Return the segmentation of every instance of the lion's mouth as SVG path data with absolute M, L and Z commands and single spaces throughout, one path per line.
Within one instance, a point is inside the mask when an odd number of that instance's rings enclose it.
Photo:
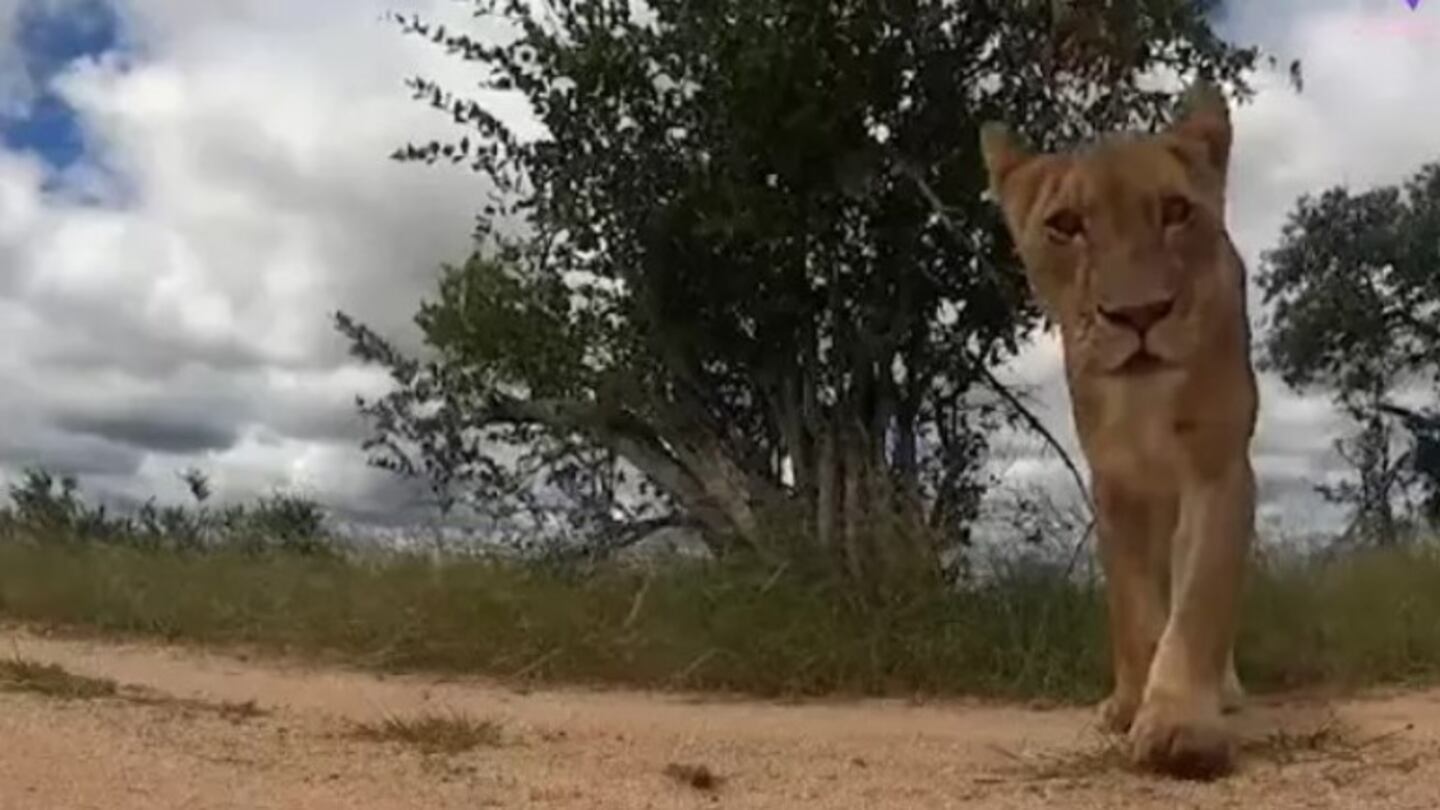
M 1142 348 L 1132 354 L 1114 370 L 1115 375 L 1128 376 L 1138 376 L 1150 374 L 1166 368 L 1168 364 L 1160 357 L 1143 348 Z

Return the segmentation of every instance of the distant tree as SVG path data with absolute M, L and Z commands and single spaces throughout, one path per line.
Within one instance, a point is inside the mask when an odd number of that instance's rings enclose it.
M 8 487 L 14 523 L 32 530 L 43 539 L 68 539 L 67 535 L 79 524 L 84 522 L 88 511 L 79 495 L 77 478 L 72 475 L 56 476 L 44 468 L 30 468 L 25 471 L 20 481 Z
M 87 504 L 76 476 L 57 476 L 41 467 L 27 470 L 19 482 L 9 486 L 9 505 L 0 506 L 0 540 L 15 539 L 46 543 L 106 543 L 150 550 L 197 553 L 215 550 L 240 551 L 255 554 L 277 552 L 306 556 L 332 556 L 338 549 L 323 506 L 304 496 L 279 492 L 215 510 L 204 503 L 212 495 L 207 475 L 193 468 L 178 473 L 188 485 L 196 505 L 161 505 L 154 496 L 127 513 Z
M 1340 534 L 1340 539 L 1347 542 L 1369 542 L 1378 545 L 1393 545 L 1403 537 L 1408 527 L 1402 508 L 1406 496 L 1416 483 L 1403 433 L 1394 422 L 1378 409 L 1356 409 L 1349 414 L 1359 427 L 1353 433 L 1336 439 L 1333 443 L 1336 454 L 1348 467 L 1346 476 L 1337 482 L 1326 482 L 1316 485 L 1316 490 L 1329 502 L 1347 507 L 1351 513 L 1349 524 Z
M 185 468 L 177 474 L 198 506 L 202 505 L 208 500 L 212 493 L 212 489 L 209 476 L 197 468 Z
M 1014 395 L 1000 391 L 989 369 L 1013 354 L 1036 323 L 1012 250 L 985 191 L 976 130 L 988 118 L 1020 121 L 1036 145 L 1054 146 L 1120 126 L 1153 127 L 1168 119 L 1172 93 L 1142 86 L 1154 73 L 1204 74 L 1243 94 L 1256 53 L 1221 42 L 1206 23 L 1207 3 L 1148 0 L 1060 3 L 1007 0 L 650 0 L 643 11 L 629 0 L 476 0 L 476 15 L 507 32 L 491 39 L 409 18 L 404 25 L 475 65 L 484 96 L 465 98 L 421 77 L 411 81 L 417 97 L 446 112 L 467 131 L 452 142 L 407 145 L 398 159 L 462 163 L 488 177 L 497 191 L 480 216 L 476 256 L 444 271 L 437 296 L 417 316 L 429 353 L 415 360 L 342 312 L 337 321 L 358 356 L 387 365 L 398 384 L 394 393 L 361 404 L 376 430 L 369 446 L 381 466 L 430 480 L 445 504 L 545 517 L 584 536 L 623 538 L 671 519 L 694 523 L 717 551 L 747 550 L 786 560 L 830 560 L 860 580 L 882 582 L 936 571 L 941 546 L 962 541 L 982 492 L 987 430 L 1013 413 Z M 491 92 L 515 92 L 528 101 L 549 135 L 527 143 L 483 103 Z
M 1420 512 L 1431 521 L 1440 520 L 1440 392 L 1440 164 L 1428 164 L 1401 186 L 1388 186 L 1357 194 L 1340 187 L 1300 199 L 1282 232 L 1279 246 L 1264 256 L 1258 282 L 1273 313 L 1264 344 L 1265 362 L 1295 389 L 1325 391 L 1359 426 L 1358 433 L 1341 441 L 1357 477 L 1331 494 L 1355 507 L 1359 524 L 1382 528 L 1379 539 L 1394 538 L 1392 511 L 1399 500 L 1414 494 Z M 1418 409 L 1397 403 L 1403 395 L 1417 395 L 1426 402 Z

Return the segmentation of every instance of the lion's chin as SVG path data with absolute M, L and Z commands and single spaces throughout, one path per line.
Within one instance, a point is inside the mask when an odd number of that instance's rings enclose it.
M 1098 332 L 1085 342 L 1072 345 L 1068 349 L 1076 352 L 1077 358 L 1087 373 L 1098 376 L 1121 378 L 1143 377 L 1182 367 L 1184 354 L 1169 342 L 1143 340 L 1132 333 L 1116 331 L 1110 332 Z
M 1126 377 L 1146 376 L 1168 369 L 1172 364 L 1143 347 L 1128 355 L 1110 370 L 1113 375 Z

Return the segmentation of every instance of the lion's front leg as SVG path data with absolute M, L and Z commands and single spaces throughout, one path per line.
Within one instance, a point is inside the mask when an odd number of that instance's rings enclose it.
M 1175 524 L 1175 505 L 1167 500 L 1143 497 L 1102 476 L 1096 476 L 1097 531 L 1101 561 L 1105 572 L 1108 621 L 1114 683 L 1112 694 L 1100 705 L 1101 724 L 1108 730 L 1123 734 L 1128 730 L 1140 706 L 1151 664 L 1167 619 L 1166 582 L 1170 538 Z
M 1238 712 L 1243 706 L 1246 695 L 1234 663 L 1234 649 L 1233 643 L 1227 656 L 1226 670 L 1221 695 L 1223 713 Z M 1172 528 L 1173 540 L 1171 559 L 1170 582 L 1178 582 L 1182 580 L 1190 564 L 1189 552 L 1190 535 Z
M 1181 556 L 1172 584 L 1170 616 L 1152 665 L 1142 705 L 1131 730 L 1132 755 L 1138 763 L 1179 776 L 1208 779 L 1226 772 L 1233 762 L 1233 740 L 1223 721 L 1224 696 L 1238 614 L 1238 601 L 1254 525 L 1254 476 L 1247 457 L 1239 457 L 1219 473 L 1182 493 L 1175 553 Z

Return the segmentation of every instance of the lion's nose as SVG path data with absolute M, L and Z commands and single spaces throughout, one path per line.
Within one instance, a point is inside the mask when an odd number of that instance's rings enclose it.
M 1108 307 L 1102 306 L 1098 308 L 1102 317 L 1113 324 L 1131 329 L 1142 335 L 1172 311 L 1174 302 L 1173 298 L 1134 306 Z

